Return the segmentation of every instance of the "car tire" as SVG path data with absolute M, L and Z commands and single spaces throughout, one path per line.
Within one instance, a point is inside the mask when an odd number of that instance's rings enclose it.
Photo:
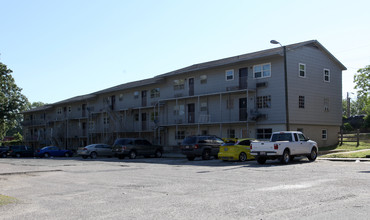
M 67 152 L 63 155 L 66 157 L 70 157 L 70 154 L 71 153 Z
M 162 156 L 162 151 L 158 150 L 156 151 L 154 156 L 157 158 L 161 158 Z
M 267 159 L 266 157 L 258 157 L 257 160 L 258 163 L 261 164 L 265 164 L 265 163 Z
M 137 155 L 135 151 L 130 151 L 129 154 L 129 158 L 131 159 L 135 159 Z
M 15 156 L 16 158 L 20 158 L 21 156 L 21 154 L 20 153 L 16 153 Z
M 316 148 L 312 148 L 310 155 L 309 155 L 306 157 L 310 160 L 308 161 L 315 161 L 317 157 L 317 152 Z
M 7 156 L 7 154 L 6 153 L 2 153 L 1 157 L 2 155 L 2 158 L 6 158 Z
M 50 157 L 49 153 L 44 153 L 43 157 L 45 158 L 49 158 Z
M 96 152 L 92 152 L 91 154 L 90 152 L 90 156 L 92 159 L 96 159 L 97 157 L 97 153 Z
M 190 161 L 194 161 L 195 157 L 196 156 L 187 156 L 187 159 Z
M 296 156 L 290 156 L 290 161 L 293 161 L 295 157 Z
M 87 156 L 82 156 L 83 159 L 87 159 L 89 157 Z
M 210 150 L 209 149 L 205 149 L 202 154 L 202 159 L 205 160 L 210 160 L 211 154 Z
M 290 161 L 290 155 L 289 150 L 285 149 L 287 150 L 284 150 L 283 154 L 280 159 L 280 162 L 283 164 L 288 164 Z
M 245 162 L 247 159 L 247 154 L 245 152 L 241 152 L 239 155 L 239 161 L 241 162 Z

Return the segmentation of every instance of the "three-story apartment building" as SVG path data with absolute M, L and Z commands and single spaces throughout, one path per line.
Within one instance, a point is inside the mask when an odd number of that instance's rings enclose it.
M 272 132 L 286 129 L 288 114 L 290 129 L 302 131 L 322 146 L 337 144 L 337 134 L 340 129 L 342 117 L 342 71 L 347 68 L 342 64 L 316 40 L 286 46 L 287 67 L 288 109 L 285 102 L 284 50 L 280 47 L 198 64 L 147 79 L 123 84 L 97 92 L 68 99 L 24 112 L 24 136 L 26 143 L 38 147 L 51 144 L 73 149 L 92 143 L 104 142 L 111 145 L 116 137 L 144 137 L 155 143 L 164 145 L 167 150 L 176 149 L 179 143 L 188 135 L 209 134 L 225 137 L 268 139 Z

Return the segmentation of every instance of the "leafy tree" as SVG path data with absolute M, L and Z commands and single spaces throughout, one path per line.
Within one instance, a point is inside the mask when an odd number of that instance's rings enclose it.
M 22 89 L 17 86 L 14 79 L 11 74 L 14 71 L 8 69 L 6 65 L 0 62 L 0 90 L 1 88 L 0 97 L 0 139 L 3 139 L 8 130 L 15 127 L 20 127 L 20 112 L 26 110 L 28 101 L 26 97 L 21 93 Z
M 367 98 L 370 90 L 370 65 L 368 65 L 364 68 L 362 68 L 358 70 L 356 75 L 354 77 L 354 82 L 356 83 L 355 88 L 356 89 L 358 89 L 359 96 Z

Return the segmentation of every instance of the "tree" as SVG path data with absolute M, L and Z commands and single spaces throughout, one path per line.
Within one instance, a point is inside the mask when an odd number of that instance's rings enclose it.
M 358 70 L 356 75 L 354 77 L 354 82 L 356 83 L 355 88 L 356 89 L 358 89 L 359 96 L 368 98 L 367 97 L 370 90 L 370 65 L 368 65 L 364 68 L 362 68 Z
M 17 86 L 14 79 L 11 74 L 14 71 L 8 69 L 6 65 L 0 62 L 0 85 L 1 89 L 0 96 L 0 139 L 3 139 L 8 130 L 17 126 L 20 127 L 20 123 L 19 116 L 21 112 L 27 109 L 28 99 L 21 93 L 22 89 Z

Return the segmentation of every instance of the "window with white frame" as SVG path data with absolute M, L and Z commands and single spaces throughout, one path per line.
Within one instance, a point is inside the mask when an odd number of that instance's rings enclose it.
M 139 93 L 140 92 L 136 91 L 134 93 L 134 99 L 138 99 L 139 97 Z
M 227 129 L 227 137 L 230 138 L 235 138 L 235 129 Z
M 324 112 L 329 112 L 329 98 L 324 98 Z
M 299 108 L 305 108 L 305 96 L 299 96 Z
M 70 106 L 68 106 L 68 112 L 71 113 L 72 111 L 72 107 Z
M 229 81 L 234 80 L 234 70 L 232 69 L 230 70 L 226 70 L 225 73 L 226 81 Z
M 174 90 L 183 90 L 185 87 L 185 80 L 183 79 L 177 79 L 179 80 L 174 80 L 173 82 Z
M 119 97 L 119 101 L 123 101 L 123 94 L 120 94 Z
M 89 121 L 89 130 L 94 130 L 95 128 L 95 122 L 93 121 Z
M 178 106 L 174 106 L 174 115 L 177 116 L 184 115 L 185 113 L 185 109 L 184 105 L 176 105 Z
M 181 140 L 185 138 L 185 131 L 183 130 L 179 130 L 181 131 L 177 131 L 176 134 L 175 139 L 177 140 Z
M 57 114 L 60 115 L 62 114 L 62 109 L 63 108 L 59 107 L 57 109 Z
M 257 99 L 257 103 L 256 101 L 257 107 L 258 108 L 271 108 L 271 97 L 270 95 L 268 96 L 258 96 Z
M 327 140 L 327 131 L 328 130 L 324 129 L 322 131 L 322 138 L 323 140 Z
M 151 98 L 156 98 L 160 97 L 160 89 L 158 88 L 153 88 L 155 89 L 151 89 Z
M 271 64 L 269 63 L 265 63 L 267 64 L 262 64 L 253 66 L 253 75 L 255 79 L 262 78 L 271 77 Z
M 306 65 L 301 63 L 299 63 L 299 77 L 305 78 L 306 76 Z
M 206 84 L 207 82 L 207 75 L 201 75 L 200 78 L 200 83 L 202 84 Z
M 200 111 L 207 111 L 207 102 L 202 102 L 200 105 Z
M 257 139 L 270 139 L 272 133 L 272 129 L 270 128 L 264 128 L 262 129 L 257 129 Z
M 323 73 L 324 81 L 325 82 L 330 82 L 330 70 L 328 69 L 324 69 Z
M 103 124 L 105 125 L 109 125 L 109 117 L 107 116 L 106 115 L 103 119 Z
M 227 106 L 226 104 L 227 108 L 228 109 L 233 109 L 234 107 L 234 99 L 233 98 L 229 98 L 226 100 L 227 104 L 226 102 Z

